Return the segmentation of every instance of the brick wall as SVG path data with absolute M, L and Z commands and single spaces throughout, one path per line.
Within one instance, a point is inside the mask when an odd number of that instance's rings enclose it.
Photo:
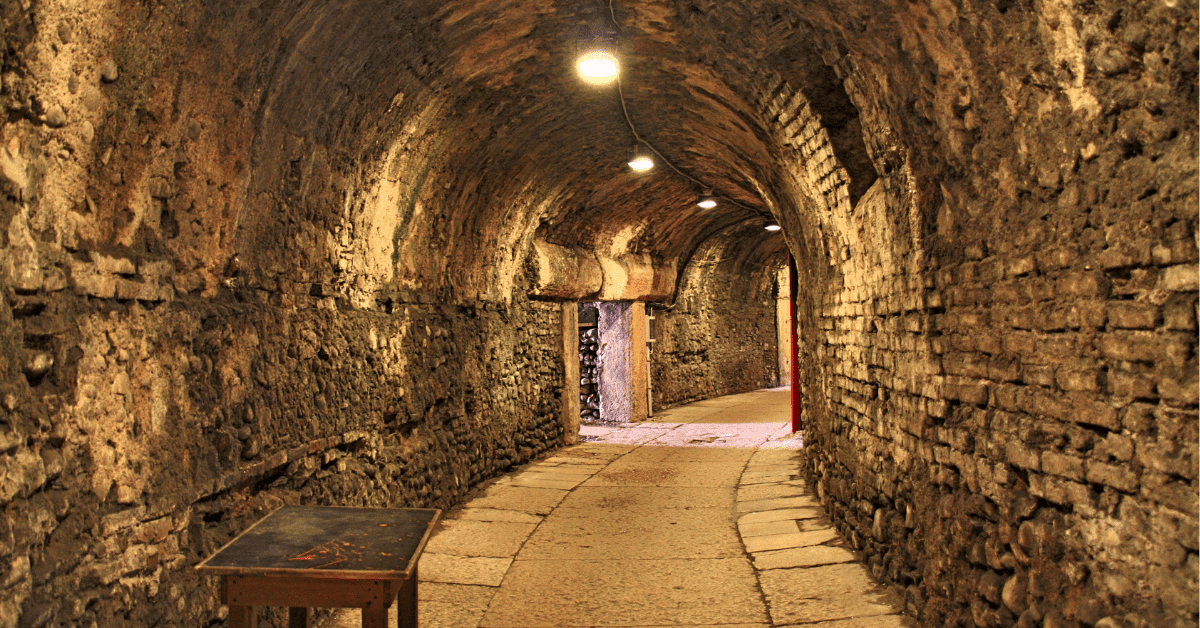
M 933 288 L 913 294 L 865 296 L 850 289 L 827 299 L 818 318 L 826 339 L 816 355 L 831 366 L 821 375 L 827 393 L 826 414 L 806 424 L 810 449 L 808 471 L 846 534 L 863 553 L 877 576 L 906 588 L 910 608 L 926 618 L 967 616 L 983 625 L 1007 625 L 1019 617 L 1049 615 L 1090 625 L 1109 614 L 1135 625 L 1187 625 L 1194 622 L 1196 552 L 1195 265 L 1138 268 L 1160 278 L 1122 299 L 1116 293 L 1131 286 L 1114 273 L 1059 265 L 1059 250 L 1041 255 L 987 255 L 939 270 Z M 1188 282 L 1169 284 L 1173 272 L 1190 277 Z
M 880 178 L 854 203 L 833 134 L 812 131 L 813 109 L 779 77 L 764 79 L 761 105 L 791 166 L 797 205 L 815 204 L 815 211 L 785 217 L 791 244 L 801 262 L 799 330 L 807 472 L 834 519 L 877 577 L 902 591 L 910 611 L 927 626 L 1193 626 L 1197 620 L 1197 287 L 1195 147 L 1193 106 L 1170 100 L 1160 90 L 1177 79 L 1155 72 L 1089 74 L 1086 92 L 1101 98 L 1095 114 L 1059 103 L 1057 117 L 1036 113 L 1037 90 L 1004 92 L 1031 99 L 1006 110 L 996 89 L 1008 78 L 986 78 L 1005 46 L 964 49 L 945 60 L 972 58 L 980 75 L 926 85 L 947 108 L 917 103 L 918 118 L 904 117 L 895 108 L 897 68 L 877 65 L 885 54 L 865 41 L 862 54 L 829 51 L 828 58 L 859 113 Z M 1157 55 L 1175 55 L 1172 34 L 1180 22 L 1124 20 L 1106 38 L 1153 29 Z M 1118 96 L 1133 85 L 1154 94 L 1135 104 Z M 1018 25 L 1010 15 L 1001 28 L 1035 38 L 1036 26 Z M 1015 155 L 1010 134 L 989 132 L 987 124 L 1004 127 L 1021 138 Z M 1076 28 L 1091 29 L 1090 15 L 1077 18 Z

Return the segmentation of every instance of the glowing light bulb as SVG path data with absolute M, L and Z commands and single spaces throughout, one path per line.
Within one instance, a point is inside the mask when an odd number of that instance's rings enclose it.
M 765 227 L 766 230 L 774 232 L 776 231 L 780 231 L 782 227 L 777 224 L 770 224 Z
M 633 170 L 641 172 L 649 170 L 654 167 L 654 162 L 650 157 L 640 154 L 627 163 Z
M 638 172 L 648 171 L 654 167 L 654 161 L 649 150 L 639 142 L 635 144 L 630 153 L 628 164 L 632 169 Z
M 618 61 L 615 55 L 606 50 L 592 50 L 580 56 L 577 62 L 577 68 L 584 81 L 593 84 L 606 84 L 615 79 L 619 71 Z

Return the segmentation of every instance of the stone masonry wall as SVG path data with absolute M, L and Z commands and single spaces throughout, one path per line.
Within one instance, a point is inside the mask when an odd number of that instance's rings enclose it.
M 375 149 L 360 133 L 346 133 L 347 153 L 330 132 L 331 123 L 280 88 L 281 76 L 294 15 L 323 20 L 329 13 L 299 11 L 294 1 L 273 12 L 243 3 L 50 0 L 36 3 L 0 3 L 0 100 L 8 115 L 0 126 L 0 582 L 0 626 L 202 626 L 222 620 L 215 580 L 195 576 L 191 567 L 246 527 L 282 503 L 449 507 L 478 483 L 562 443 L 562 314 L 558 303 L 526 300 L 522 275 L 497 269 L 507 282 L 485 299 L 475 289 L 456 292 L 436 262 L 427 283 L 398 280 L 398 267 L 433 257 L 396 254 L 380 242 L 436 250 L 419 237 L 360 218 L 367 204 L 394 220 L 406 207 L 438 212 L 451 205 L 427 196 L 419 203 L 380 193 L 379 165 L 353 152 Z M 302 67 L 287 76 L 306 78 L 304 93 L 320 103 L 326 95 L 313 80 L 335 74 Z M 388 111 L 389 91 L 381 107 L 336 107 L 342 116 Z M 403 154 L 418 159 L 436 152 L 432 139 Z M 324 86 L 340 94 L 344 83 L 331 79 Z M 423 188 L 445 192 L 448 183 Z
M 866 25 L 842 47 L 830 46 L 826 59 L 858 110 L 879 179 L 854 201 L 840 155 L 804 98 L 775 83 L 763 101 L 803 196 L 821 199 L 813 214 L 784 220 L 801 269 L 799 328 L 807 473 L 837 524 L 881 580 L 898 588 L 922 625 L 1039 628 L 1196 626 L 1197 620 L 1197 215 L 1195 17 L 1171 3 L 1147 3 L 1136 10 L 1101 3 L 1077 8 L 1008 3 L 1003 8 L 966 3 L 950 12 L 976 27 L 934 43 L 919 32 L 927 22 L 896 16 L 899 39 L 946 70 L 921 87 L 933 96 L 914 99 L 912 116 L 891 105 L 909 89 L 877 44 L 888 39 Z M 1041 54 L 1061 60 L 1055 68 L 1037 61 Z
M 1109 616 L 1108 626 L 1186 626 L 1195 624 L 1197 553 L 1196 503 L 1195 264 L 1139 267 L 1124 280 L 1125 271 L 1086 270 L 1074 248 L 1023 255 L 991 254 L 940 270 L 933 290 L 862 298 L 847 290 L 829 299 L 819 320 L 828 343 L 816 353 L 827 366 L 828 416 L 805 425 L 809 447 L 808 471 L 841 528 L 881 579 L 905 588 L 910 609 L 929 625 L 1037 626 L 1092 626 Z
M 749 391 L 776 385 L 778 381 L 776 317 L 774 291 L 775 266 L 757 258 L 750 264 L 722 248 L 703 251 L 694 257 L 683 274 L 679 294 L 672 309 L 650 308 L 655 317 L 655 342 L 650 357 L 653 404 L 656 411 L 696 400 Z M 749 228 L 762 230 L 760 223 Z
M 323 300 L 301 295 L 295 308 L 269 305 L 276 295 L 242 292 L 212 301 L 181 300 L 170 303 L 80 298 L 73 290 L 40 290 L 4 299 L 7 335 L 25 359 L 6 354 L 2 418 L 5 453 L 0 460 L 0 498 L 5 514 L 0 549 L 7 564 L 0 624 L 19 625 L 202 625 L 220 617 L 215 579 L 195 577 L 190 567 L 270 510 L 282 504 L 449 507 L 480 481 L 533 458 L 562 439 L 558 400 L 561 386 L 559 305 L 541 302 L 471 307 L 395 301 L 378 313 L 317 307 Z

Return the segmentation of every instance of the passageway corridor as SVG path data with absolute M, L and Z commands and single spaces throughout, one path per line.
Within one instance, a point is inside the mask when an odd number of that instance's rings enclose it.
M 668 611 L 692 622 L 803 625 L 831 582 L 860 592 L 866 581 L 810 574 L 866 573 L 901 600 L 896 607 L 858 596 L 844 616 L 896 608 L 920 628 L 1196 628 L 1200 619 L 1200 11 L 1193 0 L 0 0 L 0 568 L 0 628 L 283 628 L 291 619 L 276 597 L 239 605 L 205 561 L 273 514 L 335 508 L 421 511 L 455 512 L 430 550 L 426 578 L 491 578 L 474 584 L 428 582 L 430 618 L 459 607 L 468 626 L 523 622 L 665 621 Z M 726 397 L 781 398 L 791 392 L 798 436 L 782 410 L 738 417 Z M 746 505 L 774 490 L 820 518 Z M 809 545 L 825 524 L 843 535 L 808 547 L 765 548 L 792 525 L 777 542 Z M 645 587 L 672 609 L 642 608 L 629 587 Z M 834 565 L 764 567 L 814 554 Z M 782 477 L 762 485 L 748 481 L 778 463 Z M 634 556 L 610 555 L 624 529 Z M 884 619 L 847 619 L 835 628 L 865 628 Z M 665 590 L 668 570 L 691 584 Z M 286 577 L 322 577 L 316 564 Z M 729 576 L 717 592 L 699 582 Z
M 681 406 L 672 413 L 677 416 L 712 416 L 719 407 L 722 424 L 697 424 L 696 430 L 676 430 L 686 424 L 648 424 L 627 428 L 637 435 L 610 433 L 612 441 L 575 445 L 499 479 L 450 514 L 430 542 L 420 566 L 421 628 L 519 628 L 704 626 L 711 628 L 760 628 L 801 625 L 813 628 L 895 628 L 914 625 L 902 619 L 903 601 L 875 584 L 836 531 L 800 475 L 797 442 L 789 438 L 763 439 L 762 421 L 787 410 L 787 397 L 762 391 Z M 357 627 L 357 612 L 345 612 L 325 623 L 324 628 Z M 715 442 L 704 437 L 711 427 L 721 427 L 724 437 Z M 770 431 L 781 433 L 781 423 L 769 422 Z M 674 441 L 662 441 L 663 433 L 674 431 Z

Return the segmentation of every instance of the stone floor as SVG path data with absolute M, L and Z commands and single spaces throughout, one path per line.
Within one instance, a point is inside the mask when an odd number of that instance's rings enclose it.
M 658 412 L 646 422 L 611 425 L 584 425 L 579 433 L 585 441 L 618 444 L 664 446 L 686 446 L 709 445 L 721 447 L 782 448 L 794 449 L 803 446 L 799 434 L 793 435 L 790 429 L 789 389 L 784 387 L 756 391 L 701 401 Z
M 900 628 L 914 625 L 900 613 L 900 604 L 875 585 L 832 527 L 797 471 L 800 440 L 793 438 L 774 407 L 765 412 L 774 391 L 759 391 L 660 413 L 658 421 L 607 429 L 596 441 L 570 447 L 489 484 L 477 497 L 446 515 L 420 562 L 420 625 L 424 628 L 489 628 L 705 626 L 711 628 L 758 628 L 796 626 L 815 628 Z M 324 628 L 359 626 L 358 611 L 346 610 L 327 621 Z M 746 422 L 732 421 L 740 412 Z

